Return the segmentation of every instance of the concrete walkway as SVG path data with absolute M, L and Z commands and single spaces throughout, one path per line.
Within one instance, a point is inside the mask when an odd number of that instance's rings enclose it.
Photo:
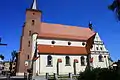
M 45 76 L 35 76 L 31 79 L 34 80 L 48 80 L 44 78 L 46 77 Z

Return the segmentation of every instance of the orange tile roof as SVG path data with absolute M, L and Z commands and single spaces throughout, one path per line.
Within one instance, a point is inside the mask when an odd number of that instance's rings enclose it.
M 74 54 L 78 55 L 83 54 L 88 54 L 86 48 L 87 47 L 80 47 L 66 46 L 58 46 L 44 45 L 38 44 L 38 49 L 39 53 L 43 54 L 47 53 L 52 54 L 66 54 L 64 55 L 68 54 L 71 55 L 69 54 L 74 55 L 72 54 L 76 55 Z
M 40 35 L 39 33 L 38 37 L 53 38 L 57 38 L 70 39 L 83 40 L 87 40 L 95 34 L 95 32 L 90 30 L 89 28 L 80 27 L 74 26 L 70 26 L 58 24 L 54 24 L 46 23 L 42 22 L 40 25 Z

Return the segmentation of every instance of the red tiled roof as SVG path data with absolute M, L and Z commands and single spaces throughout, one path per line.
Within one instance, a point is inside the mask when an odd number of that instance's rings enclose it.
M 86 48 L 87 47 L 80 47 L 66 46 L 58 46 L 44 45 L 38 44 L 38 49 L 39 53 L 46 54 L 44 53 L 55 54 L 67 54 L 71 55 L 69 54 L 74 55 L 72 54 L 76 55 L 74 54 L 78 55 L 83 54 L 88 54 Z
M 57 24 L 43 23 L 43 21 L 40 25 L 40 35 L 39 33 L 38 37 L 53 38 L 60 38 L 69 39 L 84 40 L 88 40 L 89 38 L 95 34 L 95 32 L 90 30 L 89 28 L 78 27 L 76 26 L 69 26 L 65 25 Z

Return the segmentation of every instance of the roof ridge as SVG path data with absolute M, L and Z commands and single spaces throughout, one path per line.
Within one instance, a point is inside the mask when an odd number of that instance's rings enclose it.
M 66 27 L 75 27 L 80 28 L 89 29 L 89 27 L 78 26 L 68 25 L 64 24 L 52 23 L 43 22 L 41 23 L 47 24 L 56 25 L 60 25 Z

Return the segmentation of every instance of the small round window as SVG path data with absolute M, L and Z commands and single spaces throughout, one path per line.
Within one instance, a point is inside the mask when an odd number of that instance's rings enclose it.
M 68 42 L 68 45 L 71 45 L 71 42 Z
M 106 56 L 103 57 L 106 58 Z
M 85 46 L 85 42 L 82 42 L 82 45 Z
M 35 15 L 35 13 L 32 14 Z
M 53 44 L 55 44 L 55 41 L 50 42 Z

